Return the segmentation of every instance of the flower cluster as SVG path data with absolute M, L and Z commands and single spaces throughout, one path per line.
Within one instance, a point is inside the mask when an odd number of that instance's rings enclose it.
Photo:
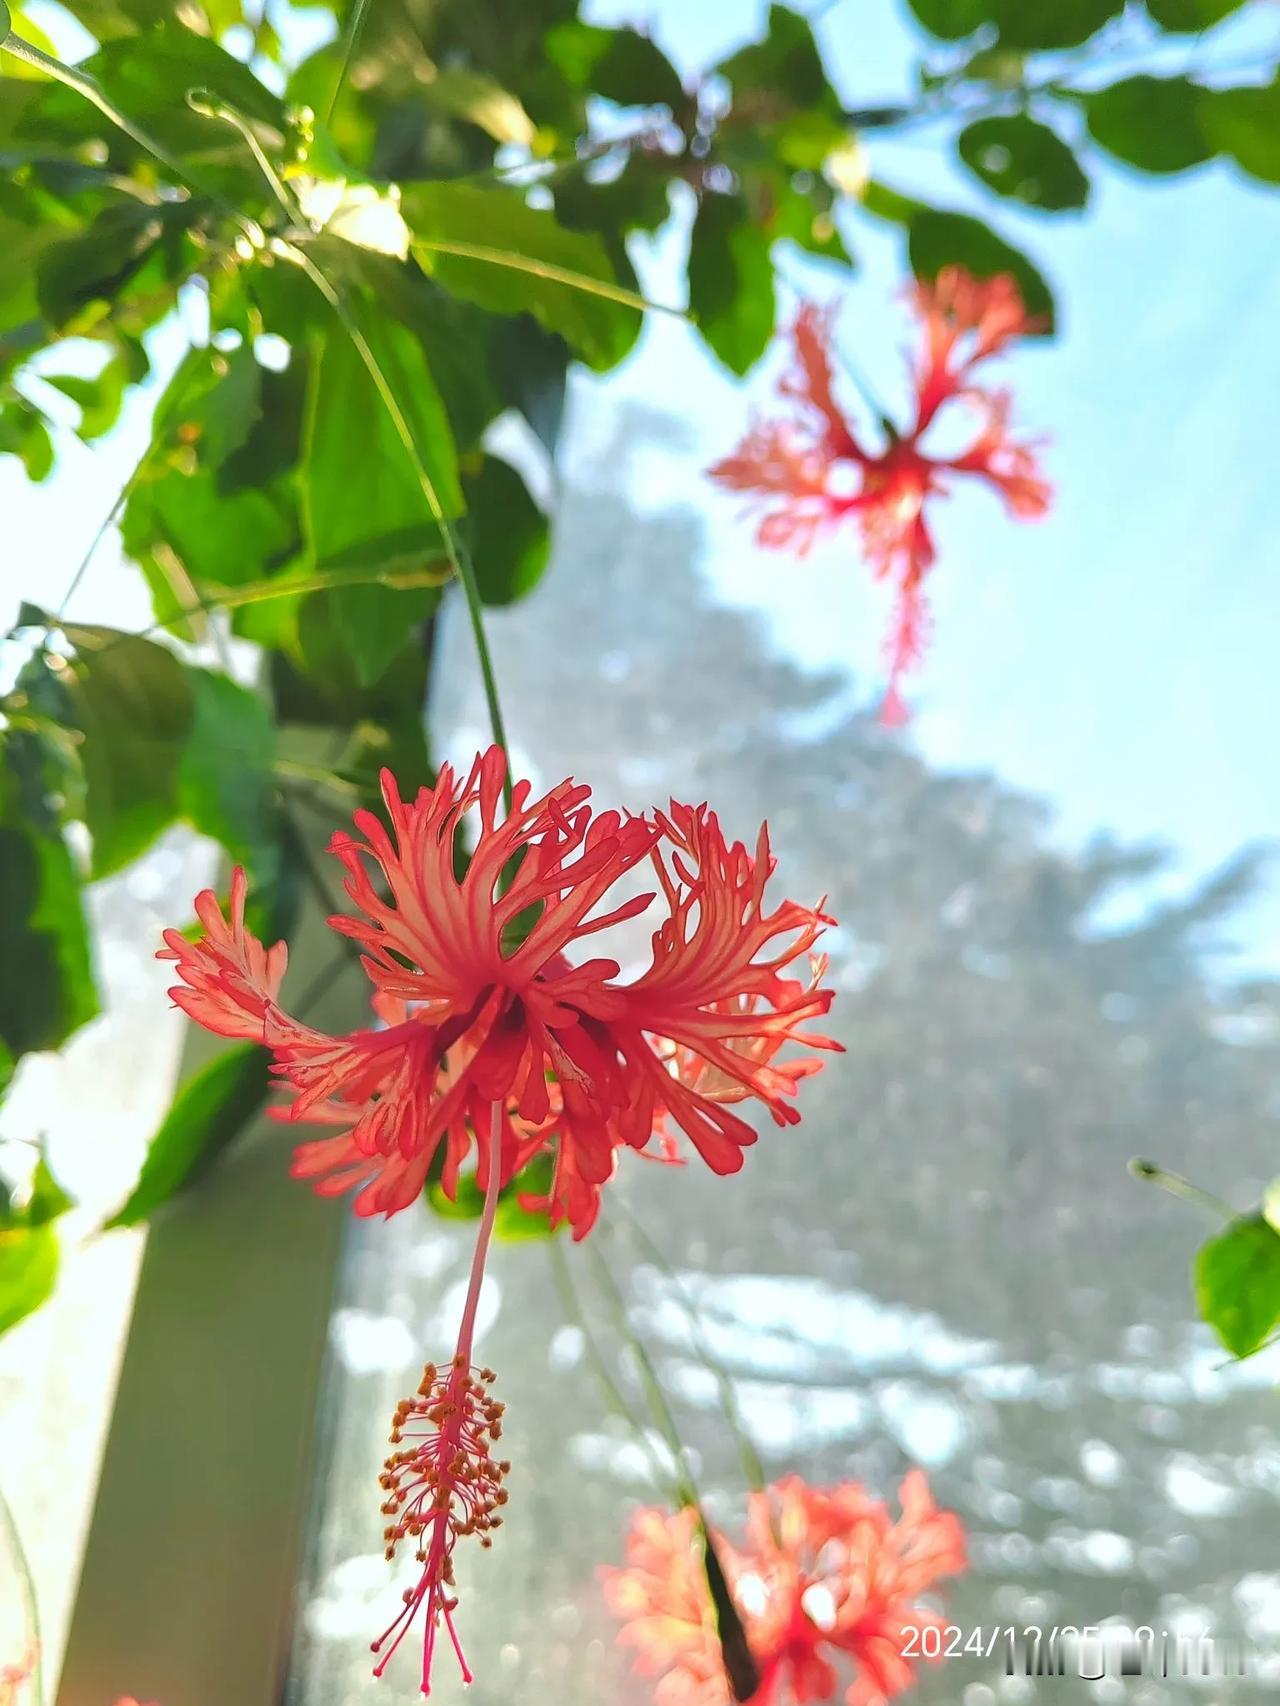
M 916 283 L 912 298 L 921 323 L 921 343 L 912 367 L 914 416 L 902 432 L 885 419 L 883 447 L 871 449 L 850 423 L 834 392 L 831 315 L 810 304 L 802 307 L 792 328 L 793 363 L 779 390 L 795 407 L 789 419 L 754 422 L 735 452 L 712 466 L 710 476 L 727 489 L 747 494 L 761 513 L 757 536 L 762 546 L 804 555 L 819 534 L 852 519 L 859 528 L 864 552 L 877 578 L 893 585 L 897 610 L 887 645 L 889 683 L 880 714 L 886 722 L 901 722 L 906 714 L 900 690 L 902 677 L 921 657 L 927 640 L 928 616 L 923 584 L 937 554 L 927 512 L 931 499 L 945 494 L 955 476 L 973 476 L 995 489 L 1016 518 L 1037 518 L 1047 512 L 1051 492 L 1038 470 L 1034 446 L 1010 435 L 1011 400 L 1007 391 L 987 389 L 974 378 L 978 366 L 1038 327 L 1027 316 L 1015 281 L 1006 275 L 980 280 L 953 266 L 942 271 L 933 283 Z M 976 431 L 961 450 L 948 453 L 936 446 L 938 417 L 954 402 L 978 417 Z
M 205 934 L 196 944 L 171 929 L 162 956 L 176 961 L 181 983 L 170 993 L 190 1016 L 221 1036 L 256 1039 L 273 1051 L 275 1075 L 294 1096 L 278 1117 L 340 1128 L 296 1149 L 292 1171 L 329 1195 L 357 1186 L 356 1213 L 389 1215 L 409 1206 L 436 1173 L 450 1197 L 474 1145 L 481 1189 L 496 1165 L 503 1184 L 542 1150 L 556 1156 L 548 1210 L 582 1236 L 595 1220 L 602 1190 L 623 1147 L 670 1158 L 680 1132 L 716 1173 L 736 1172 L 756 1134 L 734 1107 L 753 1098 L 781 1125 L 796 1122 L 795 1089 L 819 1061 L 776 1058 L 788 1041 L 828 1050 L 837 1044 L 804 1028 L 831 1006 L 819 958 L 799 977 L 785 975 L 832 920 L 791 900 L 767 911 L 764 891 L 774 864 L 765 827 L 753 849 L 726 840 L 714 812 L 680 804 L 638 818 L 591 810 L 587 788 L 567 780 L 534 801 L 528 782 L 516 783 L 510 811 L 500 816 L 506 759 L 494 746 L 464 775 L 442 766 L 435 786 L 404 802 L 389 772 L 381 779 L 390 828 L 371 812 L 356 813 L 358 835 L 339 833 L 331 843 L 358 915 L 334 917 L 331 926 L 358 944 L 382 1023 L 337 1038 L 314 1029 L 278 1004 L 287 951 L 283 942 L 267 951 L 245 927 L 245 874 L 233 875 L 229 920 L 208 890 L 195 903 Z M 599 932 L 644 913 L 660 896 L 664 913 L 651 935 L 650 963 L 633 982 L 621 983 L 616 960 L 576 956 Z M 648 869 L 655 888 L 611 903 L 610 892 L 629 873 Z M 454 869 L 458 845 L 474 822 L 474 848 L 462 876 Z
M 900 1486 L 901 1515 L 896 1519 L 857 1482 L 815 1489 L 793 1474 L 751 1498 L 745 1540 L 739 1547 L 718 1534 L 713 1540 L 759 1676 L 750 1706 L 798 1706 L 835 1699 L 842 1684 L 841 1664 L 850 1677 L 844 1697 L 849 1706 L 879 1706 L 911 1685 L 915 1667 L 904 1654 L 904 1627 L 940 1626 L 941 1618 L 916 1600 L 940 1579 L 966 1568 L 963 1531 L 956 1515 L 936 1508 L 923 1473 L 913 1469 Z M 624 1624 L 620 1639 L 634 1649 L 637 1672 L 656 1678 L 656 1706 L 730 1706 L 731 1696 L 706 1575 L 697 1513 L 688 1508 L 674 1514 L 647 1508 L 636 1513 L 627 1540 L 627 1566 L 606 1571 L 605 1589 L 611 1607 Z

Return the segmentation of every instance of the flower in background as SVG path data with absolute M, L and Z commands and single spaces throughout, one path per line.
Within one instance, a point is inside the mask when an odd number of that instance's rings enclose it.
M 711 810 L 676 804 L 641 818 L 591 810 L 588 788 L 567 780 L 536 801 L 527 782 L 516 783 L 510 810 L 499 816 L 506 766 L 501 748 L 491 747 L 465 776 L 444 765 L 433 788 L 404 803 L 389 772 L 381 778 L 390 827 L 364 810 L 331 842 L 357 915 L 331 918 L 331 927 L 358 943 L 382 1024 L 335 1038 L 290 1015 L 278 1004 L 287 951 L 282 942 L 267 951 L 245 927 L 246 876 L 233 873 L 229 920 L 207 890 L 195 902 L 206 935 L 196 944 L 170 929 L 161 957 L 176 960 L 180 982 L 170 994 L 189 1015 L 217 1034 L 260 1041 L 274 1053 L 274 1072 L 293 1098 L 280 1117 L 338 1128 L 297 1148 L 292 1171 L 329 1195 L 357 1187 L 356 1213 L 390 1215 L 410 1205 L 437 1172 L 449 1197 L 474 1146 L 481 1189 L 495 1166 L 503 1184 L 542 1150 L 556 1155 L 547 1210 L 581 1236 L 590 1228 L 620 1148 L 671 1158 L 678 1133 L 720 1174 L 736 1171 L 757 1135 L 734 1108 L 754 1100 L 780 1125 L 798 1121 L 795 1092 L 817 1059 L 777 1060 L 785 1043 L 838 1047 L 805 1027 L 828 1011 L 833 992 L 820 986 L 826 963 L 807 954 L 830 920 L 821 910 L 786 901 L 768 911 L 764 891 L 775 864 L 763 826 L 754 849 L 727 840 Z M 647 968 L 624 984 L 616 960 L 590 955 L 596 933 L 646 912 L 660 900 Z M 652 891 L 615 898 L 619 880 L 644 871 Z M 455 870 L 456 851 L 473 824 L 474 850 L 461 877 Z
M 751 1496 L 744 1543 L 739 1547 L 718 1534 L 714 1542 L 760 1678 L 749 1706 L 798 1706 L 835 1699 L 841 1687 L 848 1706 L 877 1706 L 911 1687 L 916 1667 L 903 1654 L 908 1629 L 942 1626 L 942 1619 L 917 1600 L 942 1578 L 966 1569 L 963 1531 L 956 1515 L 936 1508 L 923 1473 L 913 1469 L 900 1484 L 900 1517 L 854 1481 L 817 1489 L 792 1475 Z M 721 1657 L 695 1512 L 637 1511 L 627 1541 L 627 1565 L 606 1572 L 605 1591 L 612 1610 L 625 1623 L 620 1640 L 636 1649 L 636 1671 L 658 1679 L 654 1697 L 660 1706 L 730 1706 L 731 1694 Z
M 832 315 L 808 303 L 801 308 L 792 328 L 793 364 L 778 388 L 795 409 L 786 421 L 754 422 L 736 451 L 709 469 L 716 483 L 749 496 L 760 515 L 757 537 L 761 546 L 805 555 L 819 535 L 850 521 L 859 527 L 863 551 L 876 576 L 893 586 L 897 609 L 886 646 L 889 678 L 881 719 L 894 724 L 907 717 L 899 685 L 924 654 L 929 624 L 923 584 L 937 556 L 927 508 L 959 476 L 971 476 L 994 488 L 1015 518 L 1032 519 L 1046 514 L 1052 493 L 1040 473 L 1033 444 L 1011 436 L 1011 400 L 1007 391 L 986 389 L 974 376 L 981 364 L 1002 352 L 1013 340 L 1036 331 L 1011 276 L 977 279 L 962 269 L 950 266 L 931 283 L 917 282 L 911 297 L 921 324 L 921 342 L 912 366 L 913 414 L 905 431 L 882 418 L 883 444 L 872 449 L 854 429 L 836 398 L 832 359 Z M 943 448 L 953 429 L 938 418 L 962 410 L 977 420 L 958 450 Z
M 31 1644 L 16 1662 L 0 1666 L 0 1706 L 18 1706 L 23 1699 L 26 1685 L 34 1675 L 38 1653 L 35 1646 Z

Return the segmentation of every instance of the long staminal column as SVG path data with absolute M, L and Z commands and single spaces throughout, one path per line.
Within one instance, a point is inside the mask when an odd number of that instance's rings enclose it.
M 404 1591 L 402 1611 L 371 1647 L 380 1657 L 373 1674 L 379 1677 L 425 1603 L 424 1647 L 421 1692 L 428 1696 L 437 1632 L 443 1622 L 467 1684 L 473 1680 L 452 1617 L 457 1605 L 452 1554 L 457 1539 L 472 1534 L 488 1549 L 508 1496 L 503 1483 L 511 1464 L 493 1457 L 491 1447 L 501 1437 L 504 1406 L 492 1398 L 493 1371 L 471 1365 L 475 1323 L 486 1257 L 491 1240 L 500 1188 L 499 1150 L 502 1108 L 494 1105 L 486 1193 L 454 1358 L 443 1370 L 428 1363 L 417 1393 L 396 1406 L 391 1435 L 392 1450 L 379 1481 L 387 1495 L 381 1510 L 390 1520 L 384 1533 L 389 1560 L 402 1540 L 413 1539 L 422 1571 L 416 1586 Z

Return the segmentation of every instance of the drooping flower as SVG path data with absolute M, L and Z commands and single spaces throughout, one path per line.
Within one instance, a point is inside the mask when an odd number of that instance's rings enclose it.
M 759 515 L 757 539 L 762 546 L 804 555 L 820 535 L 856 523 L 864 554 L 876 578 L 892 585 L 896 608 L 886 647 L 888 685 L 880 714 L 887 723 L 905 719 L 900 681 L 920 661 L 927 640 L 928 618 L 923 586 L 937 553 L 927 511 L 933 499 L 945 496 L 956 476 L 972 476 L 993 488 L 1016 518 L 1033 519 L 1047 513 L 1051 493 L 1039 470 L 1033 444 L 1011 438 L 1009 394 L 987 389 L 974 377 L 978 367 L 1038 327 L 1027 315 L 1016 282 L 1007 275 L 979 280 L 960 268 L 950 266 L 931 283 L 918 282 L 911 296 L 921 324 L 921 344 L 912 365 L 913 411 L 905 431 L 882 419 L 883 447 L 873 450 L 856 434 L 837 399 L 831 353 L 832 315 L 809 303 L 801 308 L 792 327 L 793 361 L 778 390 L 794 406 L 791 419 L 752 423 L 738 449 L 708 471 L 717 484 L 750 497 Z M 941 412 L 976 415 L 977 431 L 958 452 L 939 448 L 935 429 Z
M 735 1172 L 756 1135 L 734 1106 L 754 1099 L 782 1126 L 799 1118 L 792 1099 L 817 1059 L 777 1060 L 785 1043 L 839 1046 L 805 1029 L 831 1006 L 820 957 L 811 959 L 807 978 L 786 975 L 832 920 L 790 900 L 768 911 L 764 893 L 774 862 L 763 827 L 754 851 L 727 840 L 708 808 L 676 805 L 642 818 L 591 812 L 588 789 L 566 781 L 535 802 L 523 780 L 500 816 L 506 760 L 497 746 L 477 758 L 466 778 L 443 766 L 435 786 L 404 802 L 389 772 L 381 778 L 390 828 L 368 811 L 331 842 L 357 913 L 329 923 L 359 945 L 379 1023 L 336 1038 L 317 1030 L 279 1005 L 287 949 L 266 950 L 245 927 L 245 875 L 233 875 L 229 921 L 208 890 L 196 902 L 206 933 L 197 945 L 169 930 L 161 957 L 175 960 L 182 980 L 174 999 L 213 1032 L 262 1041 L 291 1100 L 280 1116 L 338 1129 L 296 1149 L 292 1171 L 329 1195 L 357 1187 L 356 1212 L 389 1215 L 412 1204 L 435 1169 L 450 1196 L 473 1149 L 484 1203 L 455 1355 L 444 1373 L 429 1365 L 420 1392 L 396 1411 L 393 1454 L 383 1473 L 388 1550 L 412 1538 L 422 1573 L 377 1647 L 379 1675 L 420 1611 L 424 1620 L 423 1693 L 442 1624 L 469 1679 L 453 1620 L 453 1547 L 459 1537 L 497 1528 L 507 1466 L 489 1455 L 501 1417 L 471 1359 L 477 1303 L 500 1190 L 533 1156 L 550 1149 L 555 1158 L 547 1211 L 585 1234 L 621 1147 L 670 1159 L 679 1132 L 717 1173 Z M 591 956 L 591 937 L 642 914 L 662 897 L 647 969 L 624 984 L 616 960 Z M 621 899 L 614 885 L 647 864 L 656 887 Z M 470 817 L 475 845 L 460 876 L 457 855 Z
M 712 811 L 678 804 L 641 818 L 591 812 L 588 789 L 568 780 L 533 802 L 528 782 L 516 783 L 510 812 L 499 815 L 506 760 L 494 746 L 463 776 L 444 765 L 433 788 L 404 803 L 389 772 L 381 778 L 390 827 L 364 810 L 331 842 L 357 915 L 331 918 L 332 927 L 358 944 L 382 1022 L 337 1038 L 316 1030 L 278 1004 L 287 951 L 282 943 L 267 951 L 244 926 L 244 873 L 233 875 L 229 921 L 208 890 L 196 902 L 206 933 L 197 945 L 168 930 L 162 957 L 175 960 L 182 979 L 173 997 L 191 1016 L 220 1035 L 255 1038 L 273 1051 L 275 1076 L 293 1096 L 280 1117 L 337 1129 L 296 1149 L 292 1171 L 329 1195 L 357 1187 L 356 1213 L 390 1215 L 413 1203 L 434 1169 L 451 1197 L 474 1146 L 481 1189 L 495 1161 L 503 1184 L 542 1150 L 556 1156 L 549 1211 L 585 1234 L 621 1148 L 669 1155 L 672 1133 L 682 1133 L 716 1173 L 735 1172 L 756 1135 L 731 1104 L 754 1099 L 781 1125 L 796 1122 L 796 1085 L 818 1066 L 813 1056 L 780 1064 L 774 1057 L 788 1041 L 825 1049 L 838 1046 L 804 1027 L 827 1012 L 833 993 L 819 984 L 824 961 L 813 960 L 809 976 L 785 976 L 832 921 L 820 910 L 788 901 L 767 911 L 764 888 L 775 865 L 764 828 L 753 852 L 726 839 Z M 660 897 L 663 914 L 652 933 L 650 964 L 632 983 L 622 983 L 616 960 L 591 956 L 592 936 L 643 913 Z M 618 900 L 610 895 L 621 879 L 647 865 L 656 889 Z M 455 872 L 456 845 L 474 822 L 474 850 L 461 877 Z
M 922 1472 L 910 1471 L 900 1487 L 901 1516 L 896 1519 L 857 1482 L 813 1489 L 793 1475 L 752 1496 L 743 1545 L 716 1536 L 717 1550 L 760 1677 L 749 1706 L 802 1706 L 843 1696 L 849 1706 L 879 1706 L 912 1685 L 914 1664 L 904 1653 L 907 1629 L 940 1626 L 938 1614 L 918 1603 L 918 1596 L 967 1565 L 959 1518 L 936 1507 Z M 730 1706 L 731 1696 L 720 1653 L 693 1512 L 644 1511 L 635 1515 L 627 1543 L 627 1565 L 606 1573 L 605 1590 L 610 1606 L 625 1624 L 620 1639 L 636 1650 L 636 1670 L 660 1678 L 655 1696 L 662 1706 Z

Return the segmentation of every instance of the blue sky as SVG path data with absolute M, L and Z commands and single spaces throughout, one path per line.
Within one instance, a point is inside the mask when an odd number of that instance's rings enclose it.
M 985 492 L 958 493 L 938 514 L 939 561 L 932 584 L 937 637 L 912 693 L 917 715 L 909 735 L 941 766 L 988 769 L 1054 803 L 1061 836 L 1076 844 L 1098 830 L 1169 843 L 1179 856 L 1174 885 L 1214 867 L 1246 842 L 1280 837 L 1280 781 L 1277 777 L 1280 485 L 1275 472 L 1275 399 L 1280 379 L 1280 198 L 1217 164 L 1166 181 L 1141 178 L 1094 156 L 1092 204 L 1082 217 L 1043 217 L 985 197 L 950 160 L 945 126 L 869 143 L 875 174 L 945 205 L 979 208 L 1039 261 L 1058 291 L 1062 336 L 1008 360 L 1001 377 L 1016 390 L 1018 423 L 1051 441 L 1045 457 L 1058 497 L 1046 522 L 1016 525 Z M 761 611 L 776 647 L 809 669 L 846 669 L 852 694 L 867 701 L 878 691 L 885 597 L 870 584 L 851 539 L 823 545 L 803 564 L 757 550 L 735 504 L 709 487 L 701 470 L 733 445 L 750 404 L 768 405 L 776 363 L 739 384 L 720 369 L 679 321 L 654 319 L 638 352 L 616 376 L 579 383 L 578 434 L 589 441 L 625 397 L 678 408 L 692 443 L 637 459 L 630 494 L 641 509 L 688 501 L 706 517 L 705 572 L 719 599 Z M 10 522 L 0 596 L 0 617 L 23 595 L 54 603 L 140 449 L 151 401 L 139 396 L 113 438 L 90 450 L 70 440 L 53 481 L 31 489 L 13 459 L 0 459 L 0 498 Z M 897 235 L 859 219 L 845 224 L 862 265 L 854 281 L 790 256 L 787 269 L 812 295 L 840 298 L 843 345 L 885 398 L 900 397 L 908 323 L 897 299 L 904 269 Z M 837 0 L 817 26 L 843 97 L 852 105 L 906 94 L 918 39 L 895 0 Z M 767 7 L 744 0 L 597 0 L 586 9 L 595 20 L 643 22 L 688 74 L 757 32 Z M 148 619 L 140 577 L 120 574 L 113 541 L 96 561 L 79 611 L 125 623 Z M 1198 55 L 1233 65 L 1280 34 L 1280 13 L 1269 7 L 1206 46 L 1182 42 L 1166 54 L 1178 66 Z M 1246 960 L 1273 970 L 1280 962 L 1280 869 L 1247 920 Z M 651 294 L 672 297 L 679 232 L 639 255 Z

